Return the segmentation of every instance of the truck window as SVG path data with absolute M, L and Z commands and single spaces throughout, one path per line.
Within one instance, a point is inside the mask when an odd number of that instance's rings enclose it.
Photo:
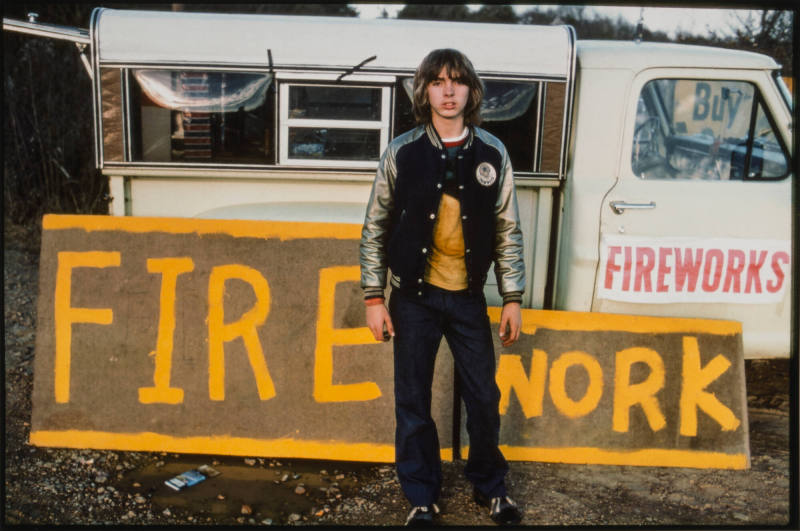
M 779 179 L 787 176 L 789 166 L 786 151 L 777 136 L 774 125 L 754 85 L 748 82 L 686 79 L 659 79 L 648 82 L 642 89 L 638 102 L 632 150 L 632 169 L 637 176 L 648 179 L 695 179 L 718 180 L 745 179 Z
M 136 69 L 131 71 L 131 160 L 145 162 L 200 162 L 274 164 L 274 98 L 270 97 L 272 90 L 272 75 L 259 73 Z
M 327 85 L 295 83 L 282 83 L 280 87 L 281 114 L 280 119 L 280 164 L 293 164 L 335 166 L 375 166 L 383 150 L 388 145 L 390 86 Z
M 481 127 L 498 137 L 506 146 L 515 172 L 534 172 L 534 150 L 538 117 L 537 108 L 540 83 L 484 79 L 485 94 L 481 110 L 482 122 Z M 413 78 L 402 78 L 401 83 L 403 90 L 397 90 L 395 108 L 394 137 L 403 133 L 415 126 L 412 109 Z M 559 147 L 562 127 L 558 122 Z M 558 165 L 552 172 L 557 173 Z

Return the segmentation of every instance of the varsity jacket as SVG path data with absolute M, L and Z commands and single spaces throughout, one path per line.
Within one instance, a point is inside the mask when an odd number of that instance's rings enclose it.
M 394 139 L 382 155 L 367 207 L 360 246 L 361 285 L 365 298 L 382 297 L 387 278 L 387 268 L 391 270 L 391 284 L 396 288 L 421 295 L 424 289 L 424 277 L 444 181 L 447 157 L 445 147 L 431 124 L 417 127 Z M 471 292 L 483 290 L 490 265 L 494 260 L 498 289 L 505 302 L 521 301 L 525 280 L 522 237 L 511 165 L 507 152 L 501 141 L 483 129 L 471 127 L 467 140 L 456 157 L 456 173 L 462 218 L 468 288 Z

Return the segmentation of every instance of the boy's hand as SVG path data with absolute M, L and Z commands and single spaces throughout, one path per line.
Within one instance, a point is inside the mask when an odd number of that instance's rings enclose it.
M 366 318 L 367 326 L 373 334 L 374 338 L 378 341 L 387 341 L 391 337 L 395 336 L 392 323 L 389 313 L 384 304 L 374 304 L 366 307 Z M 387 333 L 389 337 L 387 337 L 384 336 L 384 324 Z
M 503 306 L 500 323 L 499 332 L 500 338 L 504 347 L 508 347 L 518 340 L 521 328 L 521 308 L 520 303 L 514 302 L 509 302 Z

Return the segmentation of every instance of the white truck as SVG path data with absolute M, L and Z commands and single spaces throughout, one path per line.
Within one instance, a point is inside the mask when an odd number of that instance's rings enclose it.
M 486 85 L 482 126 L 505 142 L 512 160 L 524 234 L 527 276 L 524 307 L 592 312 L 729 319 L 742 322 L 745 358 L 789 357 L 791 300 L 792 148 L 791 97 L 772 58 L 755 53 L 686 45 L 577 40 L 572 27 L 124 10 L 97 8 L 86 30 L 4 19 L 4 29 L 71 40 L 77 43 L 93 85 L 96 165 L 108 179 L 112 197 L 109 215 L 121 216 L 194 217 L 361 223 L 378 159 L 390 139 L 414 126 L 410 96 L 413 71 L 428 50 L 455 47 L 469 56 Z M 485 289 L 490 305 L 500 302 L 492 279 Z

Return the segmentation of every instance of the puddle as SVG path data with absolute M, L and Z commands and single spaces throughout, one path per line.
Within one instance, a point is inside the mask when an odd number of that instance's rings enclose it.
M 193 522 L 233 523 L 237 522 L 260 523 L 269 518 L 273 524 L 285 524 L 293 513 L 312 519 L 317 511 L 331 510 L 344 498 L 352 494 L 359 487 L 358 476 L 368 471 L 375 463 L 356 463 L 313 460 L 254 458 L 255 465 L 248 465 L 243 457 L 166 454 L 141 468 L 130 472 L 113 486 L 124 493 L 151 495 L 153 512 L 160 513 L 167 509 L 178 519 L 191 516 Z M 210 465 L 221 474 L 176 492 L 163 481 L 204 464 Z M 249 506 L 252 512 L 248 515 L 242 512 L 243 505 Z M 294 492 L 299 485 L 306 491 L 301 494 Z

